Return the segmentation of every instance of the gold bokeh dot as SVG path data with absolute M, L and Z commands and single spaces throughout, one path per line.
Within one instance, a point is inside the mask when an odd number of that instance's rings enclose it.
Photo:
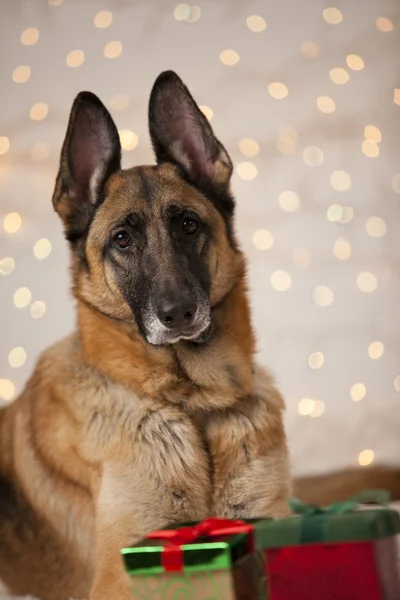
M 59 5 L 63 4 L 64 0 L 48 0 L 48 2 L 50 5 L 57 6 L 61 6 Z
M 267 230 L 263 229 L 259 229 L 254 232 L 253 237 L 253 243 L 256 248 L 260 250 L 267 250 L 272 247 L 274 243 L 274 239 L 272 233 Z
M 234 50 L 230 49 L 229 49 L 222 51 L 219 56 L 220 60 L 224 65 L 229 66 L 233 66 L 235 65 L 239 62 L 240 58 L 239 54 Z
M 0 379 L 0 399 L 7 401 L 10 401 L 13 397 L 15 393 L 15 388 L 14 384 L 10 381 L 6 379 Z
M 295 248 L 293 251 L 292 255 L 292 259 L 295 266 L 299 268 L 304 269 L 308 268 L 310 265 L 311 260 L 309 251 L 303 248 Z
M 323 113 L 327 113 L 326 114 L 334 112 L 336 107 L 334 102 L 333 99 L 327 96 L 321 96 L 317 98 L 317 106 L 319 110 Z
M 333 251 L 336 258 L 343 261 L 348 260 L 351 256 L 351 252 L 352 252 L 350 243 L 346 240 L 342 238 L 338 239 L 334 242 Z
M 326 286 L 320 285 L 315 288 L 313 292 L 313 299 L 315 303 L 319 306 L 324 307 L 331 305 L 334 299 L 334 295 L 331 289 Z
M 189 14 L 185 21 L 188 23 L 194 23 L 198 21 L 200 19 L 201 15 L 201 8 L 197 5 L 191 5 Z
M 9 353 L 8 358 L 9 365 L 13 368 L 20 368 L 26 361 L 26 353 L 23 347 L 17 347 L 12 349 Z
M 395 192 L 400 194 L 400 173 L 396 173 L 392 178 L 392 187 Z
M 291 190 L 283 190 L 279 196 L 278 202 L 281 209 L 287 212 L 292 212 L 298 209 L 300 205 L 300 201 L 297 193 Z
M 356 71 L 362 70 L 364 67 L 364 62 L 362 58 L 358 55 L 354 54 L 351 54 L 346 57 L 346 61 L 349 68 Z
M 336 204 L 332 204 L 327 210 L 327 219 L 331 222 L 340 222 L 340 220 L 343 216 L 344 212 L 344 208 L 342 205 Z
M 315 146 L 309 146 L 304 149 L 303 154 L 303 159 L 306 165 L 314 167 L 321 165 L 323 162 L 323 152 L 319 147 Z
M 284 99 L 288 94 L 288 89 L 285 84 L 284 84 L 280 82 L 274 82 L 270 84 L 269 83 L 268 88 L 269 93 L 273 98 L 278 99 Z
M 314 403 L 314 407 L 311 413 L 310 412 L 310 417 L 315 418 L 317 418 L 323 415 L 325 411 L 325 405 L 323 401 L 319 400 L 315 400 Z
M 39 38 L 39 32 L 37 28 L 27 28 L 22 32 L 20 40 L 21 44 L 29 46 L 30 45 L 35 45 L 37 42 Z
M 34 301 L 30 307 L 30 313 L 32 317 L 32 318 L 37 319 L 43 317 L 46 311 L 46 304 L 42 301 Z
M 290 289 L 291 285 L 291 278 L 289 274 L 285 271 L 281 270 L 275 270 L 271 275 L 270 282 L 271 280 L 271 286 L 277 291 L 286 291 Z
M 364 293 L 371 293 L 376 290 L 378 285 L 376 276 L 369 272 L 365 271 L 358 274 L 356 282 L 358 289 Z
M 315 58 L 319 56 L 320 50 L 319 46 L 316 43 L 312 42 L 303 42 L 301 46 L 301 51 L 303 55 L 307 58 Z
M 267 26 L 267 24 L 264 18 L 258 15 L 252 15 L 248 17 L 247 16 L 246 22 L 248 27 L 251 31 L 255 33 L 259 33 L 265 30 Z
M 328 7 L 323 10 L 323 17 L 326 22 L 330 24 L 335 25 L 341 23 L 343 19 L 343 16 L 340 10 L 334 7 Z
M 382 138 L 382 136 L 381 132 L 378 127 L 377 127 L 373 125 L 367 125 L 364 129 L 364 134 L 367 141 L 377 143 L 381 142 Z
M 20 228 L 22 223 L 22 220 L 20 216 L 17 212 L 11 212 L 13 213 L 9 213 L 4 217 L 3 222 L 3 227 L 7 234 L 8 233 L 13 233 L 17 232 Z
M 340 218 L 339 217 L 338 222 L 342 224 L 346 224 L 350 222 L 353 219 L 354 215 L 354 209 L 351 207 L 347 206 L 343 206 L 342 209 L 342 214 Z
M 251 157 L 256 155 L 259 153 L 260 149 L 259 145 L 257 141 L 251 138 L 243 138 L 238 144 L 240 152 L 245 156 L 247 157 Z
M 249 162 L 242 162 L 237 165 L 236 170 L 237 174 L 239 178 L 246 181 L 250 181 L 254 180 L 258 173 L 258 171 L 256 167 L 253 163 Z
M 395 104 L 400 105 L 400 88 L 395 88 L 394 93 L 394 102 Z
M 84 63 L 85 57 L 84 52 L 81 50 L 77 49 L 70 52 L 68 54 L 66 58 L 66 63 L 68 67 L 72 68 L 76 68 L 80 66 Z
M 119 129 L 119 134 L 121 145 L 124 150 L 132 150 L 137 147 L 139 140 L 137 134 L 129 130 L 125 129 L 121 129 L 120 131 Z
M 106 28 L 110 26 L 112 22 L 113 18 L 112 12 L 111 12 L 107 10 L 102 10 L 95 15 L 94 22 L 95 27 L 100 28 Z
M 384 346 L 382 342 L 378 341 L 375 341 L 368 345 L 368 354 L 371 359 L 375 360 L 381 358 L 384 352 Z
M 0 136 L 0 155 L 4 155 L 5 154 L 9 151 L 10 145 L 9 138 L 5 136 Z
M 105 45 L 103 53 L 106 58 L 113 59 L 118 58 L 122 53 L 122 43 L 119 41 L 115 40 L 109 42 Z
M 374 458 L 374 454 L 373 450 L 369 449 L 366 449 L 359 453 L 358 461 L 360 466 L 367 466 L 371 464 L 373 462 Z
M 191 9 L 189 4 L 185 3 L 181 3 L 176 6 L 174 10 L 174 18 L 178 21 L 185 21 L 190 15 L 190 11 Z
M 31 148 L 30 153 L 30 155 L 32 159 L 36 162 L 40 162 L 48 158 L 50 154 L 50 149 L 48 144 L 46 143 L 37 143 Z
M 298 408 L 298 413 L 303 416 L 306 416 L 311 414 L 314 409 L 315 405 L 315 401 L 313 399 L 309 398 L 303 398 L 299 401 Z
M 298 139 L 298 134 L 296 130 L 290 127 L 285 127 L 279 130 L 276 144 L 277 148 L 281 154 L 286 155 L 291 154 L 295 152 Z
M 7 275 L 11 274 L 15 267 L 15 262 L 13 258 L 11 257 L 6 257 L 2 259 L 0 259 L 0 274 L 3 275 Z
M 30 304 L 32 296 L 30 290 L 26 287 L 22 287 L 18 289 L 15 291 L 13 298 L 14 305 L 18 308 L 24 308 Z
M 125 110 L 129 107 L 130 103 L 130 98 L 128 94 L 124 94 L 120 93 L 122 94 L 117 94 L 112 97 L 109 104 L 111 109 L 117 112 Z
M 400 392 L 400 375 L 396 376 L 393 383 L 395 391 Z
M 364 155 L 370 158 L 375 158 L 379 156 L 379 146 L 374 142 L 366 140 L 365 139 L 362 143 L 362 151 Z
M 51 242 L 46 238 L 42 238 L 35 243 L 33 248 L 33 252 L 36 259 L 41 260 L 45 259 L 46 258 L 51 254 L 52 248 Z
M 32 120 L 39 121 L 43 120 L 48 115 L 49 109 L 48 105 L 46 103 L 40 102 L 33 105 L 30 110 L 30 117 Z
M 391 32 L 394 28 L 393 22 L 389 19 L 385 17 L 379 17 L 376 21 L 376 26 L 379 31 L 384 32 Z
M 324 363 L 324 354 L 320 351 L 316 351 L 309 355 L 308 362 L 310 368 L 314 370 L 318 369 L 322 367 Z
M 200 109 L 209 121 L 211 121 L 213 117 L 213 113 L 214 114 L 211 108 L 205 105 L 203 105 L 199 106 Z
M 368 234 L 372 237 L 379 238 L 377 237 L 382 237 L 386 234 L 387 228 L 386 222 L 380 217 L 374 216 L 367 219 L 366 225 L 366 230 Z
M 349 81 L 350 77 L 348 73 L 344 68 L 341 68 L 337 67 L 339 68 L 334 68 L 330 70 L 330 77 L 331 79 L 335 84 L 342 85 L 346 84 Z
M 362 383 L 357 383 L 350 387 L 350 396 L 353 401 L 356 402 L 360 401 L 365 397 L 366 393 L 366 386 Z
M 337 191 L 345 191 L 349 189 L 351 185 L 351 179 L 350 174 L 343 170 L 336 170 L 331 174 L 330 181 L 332 187 Z
M 14 82 L 17 83 L 23 83 L 27 82 L 30 78 L 31 74 L 31 70 L 29 66 L 25 65 L 21 65 L 14 69 L 12 77 Z

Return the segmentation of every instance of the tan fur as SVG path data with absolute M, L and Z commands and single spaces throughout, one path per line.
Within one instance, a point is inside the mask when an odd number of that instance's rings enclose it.
M 228 243 L 223 219 L 210 202 L 180 179 L 174 167 L 167 165 L 156 170 L 149 167 L 147 175 L 153 178 L 156 191 L 152 207 L 152 221 L 157 227 L 157 212 L 178 195 L 197 211 L 214 233 L 210 251 L 211 301 L 217 333 L 209 344 L 195 348 L 181 342 L 170 348 L 151 347 L 139 335 L 131 313 L 101 255 L 101 247 L 116 219 L 128 209 L 133 195 L 140 209 L 135 169 L 114 175 L 108 181 L 106 197 L 91 226 L 85 249 L 90 270 L 83 269 L 75 255 L 72 259 L 73 289 L 77 300 L 78 330 L 73 335 L 44 352 L 22 395 L 0 415 L 0 474 L 12 483 L 18 500 L 0 524 L 0 576 L 15 594 L 31 593 L 45 600 L 90 596 L 90 600 L 129 599 L 133 596 L 118 553 L 122 547 L 135 543 L 149 531 L 173 521 L 197 520 L 209 516 L 238 517 L 288 514 L 287 499 L 291 491 L 288 456 L 282 420 L 283 402 L 269 375 L 254 363 L 254 343 L 246 290 L 244 257 Z M 65 214 L 69 205 L 61 195 L 60 213 Z M 144 201 L 140 207 L 144 212 L 150 210 Z

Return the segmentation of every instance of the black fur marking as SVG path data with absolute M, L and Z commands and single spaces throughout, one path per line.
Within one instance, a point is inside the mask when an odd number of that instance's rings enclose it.
M 248 516 L 246 512 L 248 508 L 248 504 L 246 503 L 239 503 L 237 504 L 229 505 L 229 509 L 230 517 L 238 519 L 239 518 L 245 518 Z
M 18 496 L 15 488 L 8 479 L 1 475 L 0 476 L 0 522 L 6 519 L 8 519 L 16 513 L 16 509 L 18 502 Z
M 140 193 L 143 199 L 151 205 L 154 195 L 153 184 L 151 180 L 143 170 L 139 168 L 137 172 L 139 176 L 141 187 Z
M 181 489 L 179 492 L 172 490 L 171 489 L 171 493 L 174 498 L 179 501 L 181 501 L 185 500 L 186 496 L 184 492 Z
M 249 451 L 246 443 L 244 441 L 242 445 L 242 446 L 245 458 L 246 464 L 249 465 L 251 461 L 251 459 Z

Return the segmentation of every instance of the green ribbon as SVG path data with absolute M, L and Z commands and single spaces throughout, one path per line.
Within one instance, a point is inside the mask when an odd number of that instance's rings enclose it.
M 345 501 L 335 502 L 328 506 L 322 507 L 307 503 L 295 498 L 289 499 L 289 504 L 292 512 L 303 517 L 301 521 L 300 543 L 309 542 L 319 543 L 326 540 L 329 523 L 329 516 L 338 515 L 342 515 L 353 512 L 360 504 L 373 504 L 383 506 L 387 506 L 390 500 L 390 494 L 385 490 L 378 489 L 374 490 L 365 490 L 353 496 Z
M 307 516 L 319 514 L 330 514 L 339 515 L 351 512 L 361 504 L 372 504 L 384 506 L 388 505 L 390 501 L 390 493 L 382 489 L 377 489 L 373 490 L 365 490 L 349 498 L 347 501 L 335 502 L 330 505 L 323 507 L 304 502 L 296 498 L 291 498 L 289 501 L 290 509 L 296 514 Z

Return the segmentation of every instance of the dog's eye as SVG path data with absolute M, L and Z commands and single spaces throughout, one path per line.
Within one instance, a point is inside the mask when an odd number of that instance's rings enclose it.
M 122 249 L 126 248 L 130 245 L 131 241 L 131 237 L 130 236 L 126 231 L 122 230 L 115 234 L 113 240 L 115 245 Z
M 193 234 L 197 232 L 199 228 L 199 222 L 191 218 L 184 218 L 182 222 L 182 229 L 185 234 Z

